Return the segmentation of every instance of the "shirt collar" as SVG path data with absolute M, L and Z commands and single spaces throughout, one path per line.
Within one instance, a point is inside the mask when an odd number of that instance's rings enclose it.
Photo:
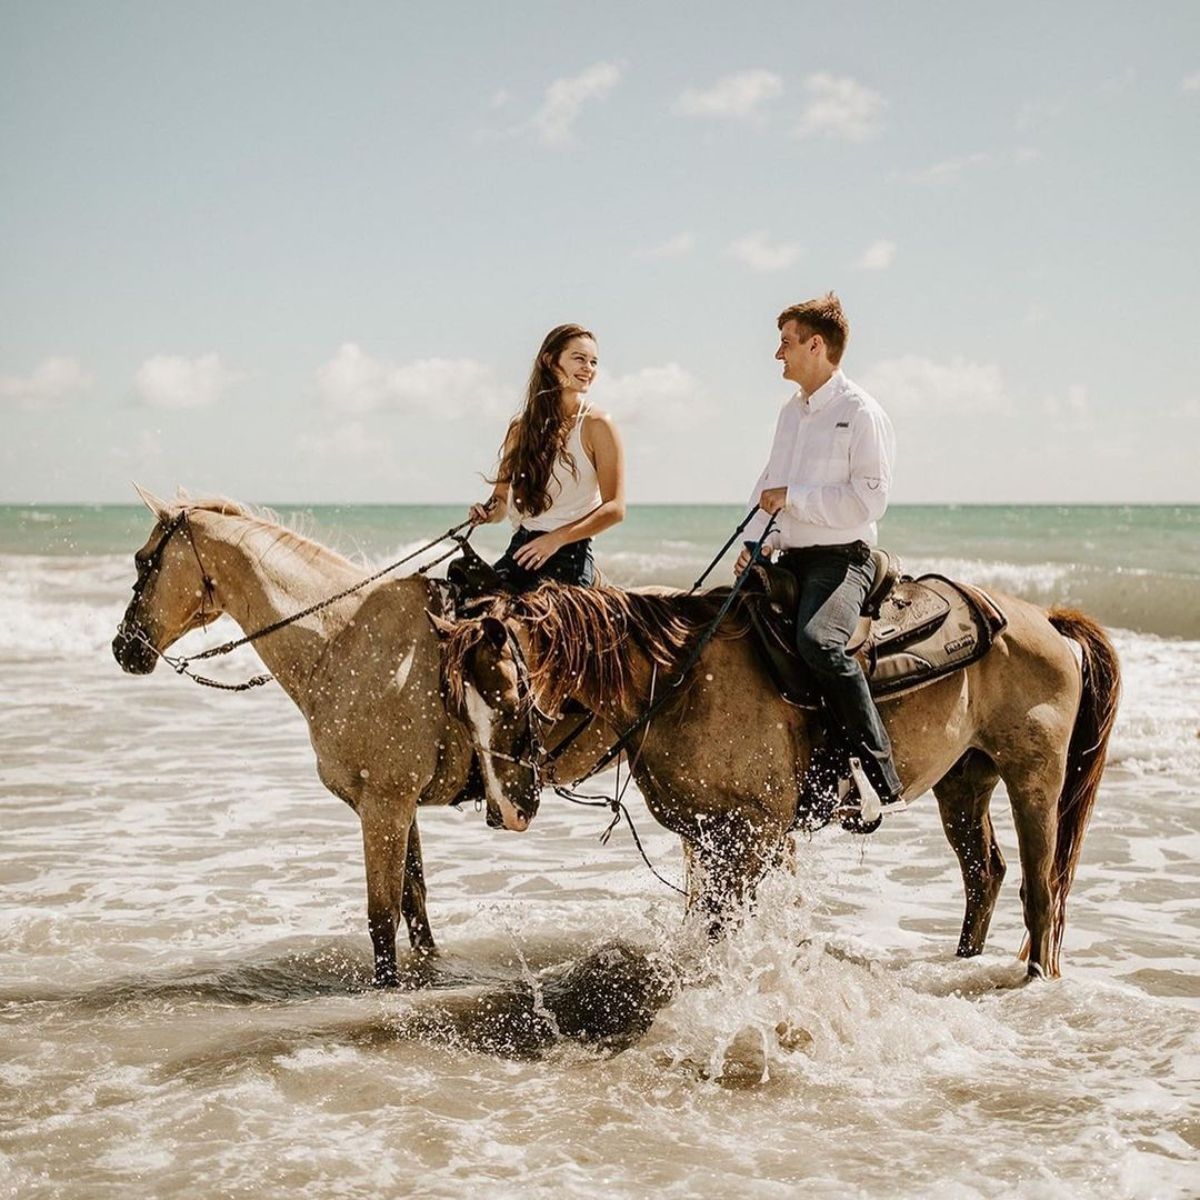
M 818 412 L 830 402 L 842 389 L 845 378 L 840 368 L 833 373 L 828 381 L 808 397 L 802 389 L 798 389 L 794 397 L 800 407 L 811 413 Z

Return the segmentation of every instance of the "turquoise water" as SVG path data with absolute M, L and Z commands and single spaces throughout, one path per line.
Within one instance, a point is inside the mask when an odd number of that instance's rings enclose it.
M 881 525 L 881 542 L 903 555 L 993 558 L 1028 563 L 1043 561 L 1200 575 L 1200 506 L 1001 506 L 914 505 L 892 507 Z M 121 553 L 146 535 L 146 512 L 141 505 L 66 506 L 0 505 L 0 553 L 76 554 Z M 305 525 L 313 537 L 342 549 L 382 554 L 398 542 L 437 532 L 464 518 L 459 506 L 371 505 L 281 505 L 274 509 L 289 525 Z M 739 506 L 648 505 L 631 507 L 624 523 L 603 536 L 601 548 L 649 553 L 673 540 L 710 545 L 714 551 L 745 513 Z M 496 528 L 482 531 L 485 539 L 495 541 L 500 535 Z
M 938 571 L 1044 604 L 1065 603 L 1081 607 L 1112 626 L 1171 637 L 1200 638 L 1200 506 L 898 506 L 889 511 L 881 527 L 881 543 L 899 554 L 908 572 Z M 744 514 L 738 506 L 633 506 L 624 523 L 597 539 L 597 560 L 607 580 L 626 586 L 654 583 L 689 586 Z M 24 506 L 0 506 L 0 556 L 94 557 L 131 554 L 149 534 L 148 516 L 142 506 Z M 287 524 L 364 562 L 382 563 L 460 521 L 465 513 L 459 506 L 282 505 L 277 512 Z M 507 539 L 508 525 L 480 529 L 474 540 L 484 554 L 498 556 Z

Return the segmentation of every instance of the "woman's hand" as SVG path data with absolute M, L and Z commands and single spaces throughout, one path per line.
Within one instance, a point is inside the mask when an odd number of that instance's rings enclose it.
M 476 525 L 496 522 L 504 516 L 505 506 L 498 495 L 494 494 L 485 502 L 475 504 L 469 509 L 468 518 L 472 524 Z
M 566 544 L 558 532 L 551 532 L 535 538 L 518 549 L 513 557 L 518 564 L 528 571 L 537 571 Z

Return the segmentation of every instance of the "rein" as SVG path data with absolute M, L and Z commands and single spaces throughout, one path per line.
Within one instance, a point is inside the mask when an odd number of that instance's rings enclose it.
M 373 583 L 419 555 L 447 540 L 455 543 L 449 550 L 417 570 L 415 575 L 423 575 L 462 548 L 470 538 L 475 525 L 467 519 L 401 558 L 351 586 L 310 606 L 246 635 L 190 656 L 174 656 L 158 649 L 139 627 L 133 635 L 173 669 L 176 673 L 204 686 L 227 691 L 244 691 L 273 681 L 271 674 L 259 674 L 240 684 L 228 684 L 191 672 L 191 663 L 226 655 L 327 607 Z M 181 509 L 167 526 L 162 537 L 147 557 L 139 563 L 138 576 L 133 586 L 135 597 L 140 597 L 150 578 L 159 568 L 167 543 L 181 527 L 185 531 L 201 572 L 204 590 L 201 603 L 200 628 L 207 626 L 217 615 L 208 616 L 207 608 L 216 588 L 200 557 L 186 509 Z M 460 531 L 470 527 L 465 535 Z
M 776 516 L 771 514 L 758 540 L 752 546 L 750 560 L 745 571 L 739 575 L 721 607 L 697 640 L 684 664 L 659 698 L 652 701 L 635 722 L 624 731 L 583 778 L 588 779 L 603 770 L 626 749 L 630 738 L 640 729 L 646 726 L 671 697 L 672 693 L 683 683 L 730 609 L 739 592 L 750 575 L 750 568 L 758 561 L 763 544 L 774 527 Z M 693 591 L 711 571 L 715 564 L 745 527 L 756 512 L 757 508 L 748 515 L 722 549 L 718 556 L 693 587 Z M 547 758 L 547 762 L 553 764 L 575 738 L 571 737 L 555 748 Z
M 760 509 L 755 505 L 750 509 L 701 574 L 685 594 L 690 596 L 696 592 Z M 544 760 L 551 765 L 560 758 L 591 724 L 595 717 L 593 713 L 556 746 Z M 716 617 L 710 628 L 704 635 L 698 650 L 702 648 L 728 610 L 728 603 Z M 755 548 L 755 562 L 762 544 L 774 523 L 776 517 L 772 516 Z M 695 663 L 690 659 L 679 677 L 671 687 L 677 686 Z M 584 778 L 589 778 L 604 767 L 611 759 L 607 757 Z M 741 576 L 735 583 L 734 593 L 741 587 Z M 626 732 L 626 736 L 636 730 L 636 725 Z
M 664 877 L 654 866 L 645 850 L 624 800 L 624 795 L 632 778 L 649 733 L 649 723 L 687 677 L 729 610 L 750 573 L 750 569 L 759 559 L 763 544 L 775 525 L 777 514 L 771 514 L 757 542 L 753 544 L 747 568 L 739 575 L 721 607 L 698 639 L 683 666 L 658 699 L 654 696 L 657 679 L 657 664 L 653 672 L 648 706 L 633 724 L 627 728 L 581 779 L 580 784 L 595 776 L 616 759 L 618 765 L 613 797 L 579 794 L 570 787 L 555 785 L 554 792 L 562 798 L 584 806 L 609 808 L 614 816 L 601 836 L 601 845 L 606 844 L 623 817 L 628 825 L 636 846 L 646 866 L 659 881 L 685 897 L 687 893 Z M 687 594 L 692 594 L 703 582 L 759 510 L 755 505 L 742 521 Z M 590 724 L 590 718 L 533 767 L 536 781 L 539 769 L 553 764 Z M 629 762 L 628 773 L 623 786 L 620 779 L 620 757 L 624 752 L 629 758 L 629 741 L 642 729 L 642 737 Z

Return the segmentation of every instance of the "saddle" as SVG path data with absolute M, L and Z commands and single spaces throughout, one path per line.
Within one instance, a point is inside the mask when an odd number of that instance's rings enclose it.
M 1006 617 L 985 592 L 933 573 L 916 579 L 901 575 L 897 559 L 883 549 L 871 549 L 873 576 L 856 629 L 846 645 L 862 666 L 873 695 L 886 696 L 916 689 L 981 659 L 1007 624 Z M 795 649 L 795 617 L 799 602 L 799 577 L 791 566 L 759 563 L 753 567 L 745 606 L 764 662 L 785 700 L 802 708 L 820 707 L 820 694 Z
M 482 558 L 464 538 L 459 543 L 461 556 L 453 559 L 447 569 L 447 577 L 457 610 L 466 612 L 483 600 L 499 594 L 511 593 L 512 589 L 494 568 Z

